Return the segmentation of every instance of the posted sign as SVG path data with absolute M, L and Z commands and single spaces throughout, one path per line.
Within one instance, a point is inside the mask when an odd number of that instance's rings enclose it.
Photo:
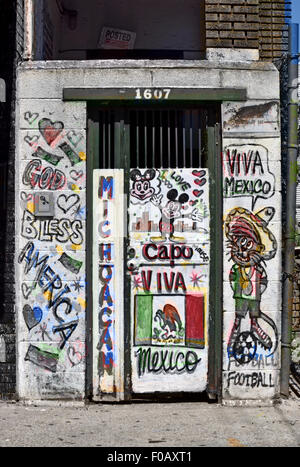
M 117 29 L 110 27 L 104 27 L 101 32 L 100 38 L 99 40 L 98 47 L 104 49 L 133 49 L 136 36 L 136 33 L 128 31 Z

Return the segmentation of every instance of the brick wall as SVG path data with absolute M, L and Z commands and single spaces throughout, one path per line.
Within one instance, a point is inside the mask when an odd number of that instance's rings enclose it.
M 0 18 L 1 32 L 0 59 L 0 76 L 6 80 L 7 95 L 6 103 L 1 105 L 0 120 L 0 161 L 5 181 L 5 199 L 0 199 L 0 214 L 1 218 L 0 229 L 0 275 L 1 279 L 0 288 L 0 399 L 11 399 L 15 397 L 16 387 L 16 358 L 15 317 L 14 310 L 15 296 L 14 285 L 15 281 L 14 272 L 14 246 L 15 228 L 14 224 L 15 214 L 14 197 L 15 189 L 14 185 L 15 133 L 14 119 L 15 115 L 15 81 L 16 65 L 21 58 L 23 50 L 23 0 L 0 0 L 1 12 Z
M 290 2 L 282 0 L 273 1 L 269 0 L 263 0 L 259 2 L 260 30 L 260 57 L 264 60 L 273 60 L 282 55 L 282 53 L 288 51 L 288 33 L 286 21 L 291 15 L 290 10 Z
M 282 51 L 286 51 L 287 43 L 287 33 L 285 21 L 289 13 L 288 7 L 290 2 L 283 0 L 220 0 L 206 0 L 205 12 L 206 18 L 206 47 L 223 47 L 259 49 L 261 60 L 272 60 L 282 54 Z

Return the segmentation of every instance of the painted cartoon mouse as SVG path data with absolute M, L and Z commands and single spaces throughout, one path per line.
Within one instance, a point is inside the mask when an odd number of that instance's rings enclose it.
M 133 182 L 133 186 L 130 192 L 131 196 L 132 196 L 142 201 L 152 197 L 155 193 L 155 189 L 151 186 L 150 181 L 155 178 L 155 169 L 147 169 L 143 175 L 139 169 L 135 169 L 130 172 L 130 177 Z
M 182 212 L 183 206 L 189 199 L 188 194 L 184 193 L 178 197 L 178 193 L 176 189 L 172 189 L 168 191 L 167 196 L 168 200 L 165 206 L 161 205 L 161 200 L 163 195 L 152 195 L 151 201 L 154 205 L 160 209 L 161 213 L 161 218 L 159 224 L 160 236 L 151 238 L 151 241 L 156 242 L 166 241 L 167 234 L 169 237 L 170 241 L 181 243 L 185 242 L 185 237 L 178 237 L 174 236 L 174 223 L 175 219 L 184 218 L 186 219 L 189 218 L 195 221 L 201 222 L 203 218 L 196 207 L 192 212 L 186 214 Z

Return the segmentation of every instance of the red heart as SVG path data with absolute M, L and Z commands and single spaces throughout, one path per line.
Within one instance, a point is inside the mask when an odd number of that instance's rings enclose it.
M 197 204 L 198 201 L 196 200 L 193 200 L 189 201 L 190 206 L 195 206 L 193 205 Z
M 198 179 L 194 180 L 194 183 L 200 186 L 202 186 L 206 184 L 206 179 L 204 178 L 200 179 Z
M 58 137 L 62 130 L 55 129 L 51 127 L 48 127 L 44 129 L 43 135 L 45 139 L 49 146 L 57 137 Z
M 194 196 L 198 198 L 204 193 L 203 190 L 194 190 L 193 193 Z
M 45 118 L 39 121 L 39 128 L 40 132 L 45 140 L 49 146 L 53 143 L 62 132 L 64 128 L 64 124 L 63 123 L 58 121 L 57 122 L 53 122 L 49 119 Z
M 192 174 L 197 177 L 200 177 L 201 178 L 205 176 L 205 170 L 199 170 L 201 171 L 195 170 L 193 170 Z

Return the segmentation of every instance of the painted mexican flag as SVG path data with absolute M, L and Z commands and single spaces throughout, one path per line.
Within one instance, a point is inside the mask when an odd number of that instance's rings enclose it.
M 171 295 L 135 294 L 134 325 L 134 345 L 138 346 L 149 345 L 169 345 L 183 346 L 197 348 L 204 348 L 205 344 L 205 296 L 201 294 Z

